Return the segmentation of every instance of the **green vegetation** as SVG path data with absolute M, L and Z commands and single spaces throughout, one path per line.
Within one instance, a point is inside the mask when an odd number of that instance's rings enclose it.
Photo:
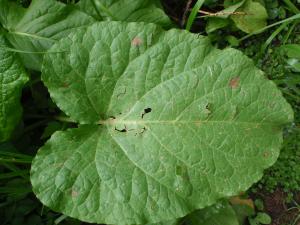
M 300 213 L 297 197 L 300 190 L 300 136 L 300 19 L 299 2 L 290 0 L 213 0 L 183 1 L 102 0 L 76 1 L 0 0 L 0 97 L 0 210 L 1 224 L 14 225 L 64 224 L 69 225 L 84 224 L 80 220 L 84 221 L 111 224 L 144 224 L 151 223 L 179 225 L 254 225 L 278 223 L 262 200 L 248 197 L 278 190 L 285 191 L 289 204 L 289 212 L 295 209 L 298 213 L 283 222 L 289 225 L 298 223 Z M 277 86 L 266 80 L 254 64 L 264 72 Z M 164 12 L 162 5 L 166 8 L 173 23 Z M 188 31 L 171 30 L 179 26 Z M 283 142 L 280 154 L 281 139 L 283 127 Z M 202 35 L 194 35 L 187 31 L 197 32 Z M 242 197 L 240 191 L 248 191 Z

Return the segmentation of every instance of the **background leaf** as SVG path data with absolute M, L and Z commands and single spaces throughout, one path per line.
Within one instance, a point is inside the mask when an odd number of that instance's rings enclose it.
M 20 102 L 22 88 L 28 79 L 26 72 L 21 64 L 17 55 L 8 50 L 9 47 L 6 42 L 3 36 L 0 33 L 0 100 L 0 140 L 1 142 L 9 139 L 12 132 L 20 120 L 22 112 L 22 108 Z
M 255 218 L 255 219 L 258 223 L 265 224 L 271 224 L 272 221 L 270 216 L 268 214 L 259 212 Z
M 238 28 L 247 33 L 251 33 L 259 30 L 265 27 L 267 24 L 266 19 L 267 21 L 268 15 L 266 9 L 259 3 L 252 0 L 247 0 L 243 6 L 237 9 L 240 13 L 241 12 L 245 13 L 245 15 L 241 14 L 233 15 L 230 17 Z
M 98 20 L 112 20 L 132 22 L 140 22 L 155 23 L 164 27 L 168 27 L 172 26 L 172 23 L 168 17 L 164 12 L 161 4 L 159 0 L 105 0 L 87 0 L 85 1 L 80 1 L 77 5 L 80 9 L 93 16 Z
M 216 30 L 227 26 L 228 24 L 229 26 L 229 20 L 221 18 L 213 17 L 209 17 L 207 23 L 206 28 L 206 32 L 209 33 L 210 33 Z
M 291 58 L 295 58 L 300 60 L 300 44 L 287 44 L 280 47 L 280 49 L 281 49 L 285 52 L 287 56 Z
M 230 204 L 226 201 L 222 201 L 222 202 L 217 203 L 214 205 L 192 213 L 185 219 L 185 224 L 190 225 L 239 225 L 239 222 L 235 213 Z
M 20 6 L 7 0 L 0 0 L 1 9 L 0 10 L 2 16 L 0 16 L 2 26 L 7 30 L 6 37 L 14 48 L 20 51 L 30 52 L 27 54 L 20 54 L 26 67 L 37 70 L 40 70 L 44 53 L 58 40 L 76 29 L 86 26 L 95 22 L 95 19 L 69 5 L 64 4 L 53 0 L 42 1 L 38 0 L 33 0 L 28 9 L 24 9 Z

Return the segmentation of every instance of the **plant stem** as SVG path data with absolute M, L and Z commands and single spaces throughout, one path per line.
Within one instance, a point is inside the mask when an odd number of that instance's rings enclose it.
M 24 129 L 24 133 L 30 132 L 31 131 L 37 128 L 38 127 L 39 127 L 45 124 L 49 121 L 49 119 L 45 119 L 40 121 L 39 121 L 29 126 Z
M 4 173 L 0 174 L 0 179 L 14 178 L 15 177 L 21 176 L 23 177 L 24 175 L 28 175 L 28 172 L 27 171 L 23 171 L 21 172 L 14 172 Z
M 25 160 L 23 159 L 19 160 L 21 159 L 9 158 L 0 158 L 0 163 L 3 162 L 17 163 L 24 164 L 31 164 L 32 161 L 30 160 Z
M 76 123 L 76 121 L 75 121 L 70 118 L 62 116 L 56 116 L 55 119 L 62 122 L 72 123 Z
M 9 156 L 23 159 L 28 160 L 32 160 L 33 157 L 29 155 L 17 153 L 15 153 L 4 151 L 0 151 L 0 157 L 1 155 L 4 156 Z

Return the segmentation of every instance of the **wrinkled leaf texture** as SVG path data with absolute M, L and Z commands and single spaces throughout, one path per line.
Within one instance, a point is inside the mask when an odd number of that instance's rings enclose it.
M 28 8 L 23 8 L 17 4 L 8 0 L 0 0 L 0 21 L 4 28 L 7 30 L 6 37 L 15 49 L 21 51 L 30 52 L 28 53 L 20 54 L 25 65 L 31 69 L 40 70 L 44 53 L 43 52 L 47 51 L 56 41 L 68 35 L 68 34 L 76 29 L 92 24 L 95 20 L 94 18 L 76 9 L 72 5 L 68 5 L 52 0 L 33 0 Z
M 9 46 L 1 33 L 0 35 L 0 142 L 6 141 L 10 138 L 11 134 L 15 128 L 21 118 L 22 110 L 20 102 L 22 87 L 24 86 L 28 79 L 26 72 L 21 63 L 16 53 L 9 52 Z
M 261 178 L 264 169 L 273 164 L 277 158 L 282 140 L 282 126 L 293 119 L 292 110 L 273 82 L 265 79 L 262 72 L 255 68 L 252 61 L 235 49 L 217 50 L 210 45 L 208 38 L 175 29 L 166 32 L 155 25 L 140 23 L 102 22 L 79 31 L 60 41 L 49 50 L 56 53 L 46 54 L 43 65 L 42 78 L 56 104 L 72 119 L 78 123 L 78 127 L 54 133 L 51 138 L 38 152 L 32 164 L 31 179 L 34 193 L 46 205 L 52 209 L 84 221 L 111 224 L 143 224 L 169 220 L 183 216 L 197 209 L 211 205 L 221 198 L 235 195 L 245 190 Z

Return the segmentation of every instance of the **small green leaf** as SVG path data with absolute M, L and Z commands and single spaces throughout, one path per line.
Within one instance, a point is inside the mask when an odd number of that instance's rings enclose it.
M 208 20 L 206 27 L 206 32 L 209 33 L 210 33 L 218 29 L 225 27 L 229 24 L 229 20 L 215 17 L 209 17 Z
M 239 225 L 239 223 L 236 215 L 234 211 L 229 203 L 225 201 L 216 204 L 212 206 L 196 211 L 189 215 L 187 217 L 185 220 L 185 224 L 192 225 Z
M 255 218 L 256 221 L 262 224 L 271 224 L 272 220 L 270 216 L 268 214 L 259 212 Z
M 300 72 L 300 61 L 297 59 L 293 58 L 289 58 L 287 61 L 287 63 L 294 71 L 299 72 Z
M 239 46 L 240 42 L 239 41 L 236 37 L 232 35 L 229 35 L 224 38 L 229 42 L 227 43 L 231 44 L 229 45 L 233 47 Z
M 154 24 L 109 22 L 101 22 L 75 32 L 55 44 L 49 51 L 60 53 L 46 54 L 43 65 L 42 79 L 49 91 L 52 98 L 65 114 L 78 123 L 78 128 L 55 132 L 50 139 L 38 152 L 32 164 L 31 179 L 34 193 L 47 206 L 66 215 L 90 222 L 113 224 L 144 224 L 176 219 L 196 210 L 213 204 L 221 198 L 236 195 L 250 186 L 261 178 L 263 171 L 276 161 L 282 141 L 282 127 L 293 120 L 293 112 L 274 83 L 268 81 L 249 59 L 240 52 L 229 48 L 223 51 L 215 49 L 210 45 L 208 38 L 175 29 L 166 32 Z
M 248 221 L 250 225 L 260 225 L 259 222 L 255 222 L 257 221 L 252 218 L 248 218 Z
M 20 102 L 21 95 L 23 86 L 28 80 L 27 75 L 16 53 L 14 53 L 8 50 L 9 47 L 4 38 L 0 33 L 0 142 L 4 141 L 9 139 L 12 132 L 16 126 L 19 122 L 22 114 L 22 108 Z
M 238 28 L 247 33 L 250 33 L 255 32 L 265 27 L 267 24 L 266 19 L 267 21 L 268 15 L 266 9 L 259 3 L 252 0 L 247 0 L 243 6 L 238 9 L 239 12 L 245 13 L 244 15 L 242 14 L 233 15 L 230 17 Z
M 257 209 L 261 211 L 264 210 L 264 204 L 262 200 L 260 199 L 256 199 L 254 203 Z
M 288 57 L 292 58 L 296 58 L 300 60 L 300 45 L 298 44 L 287 44 L 280 47 L 280 48 L 285 52 Z

